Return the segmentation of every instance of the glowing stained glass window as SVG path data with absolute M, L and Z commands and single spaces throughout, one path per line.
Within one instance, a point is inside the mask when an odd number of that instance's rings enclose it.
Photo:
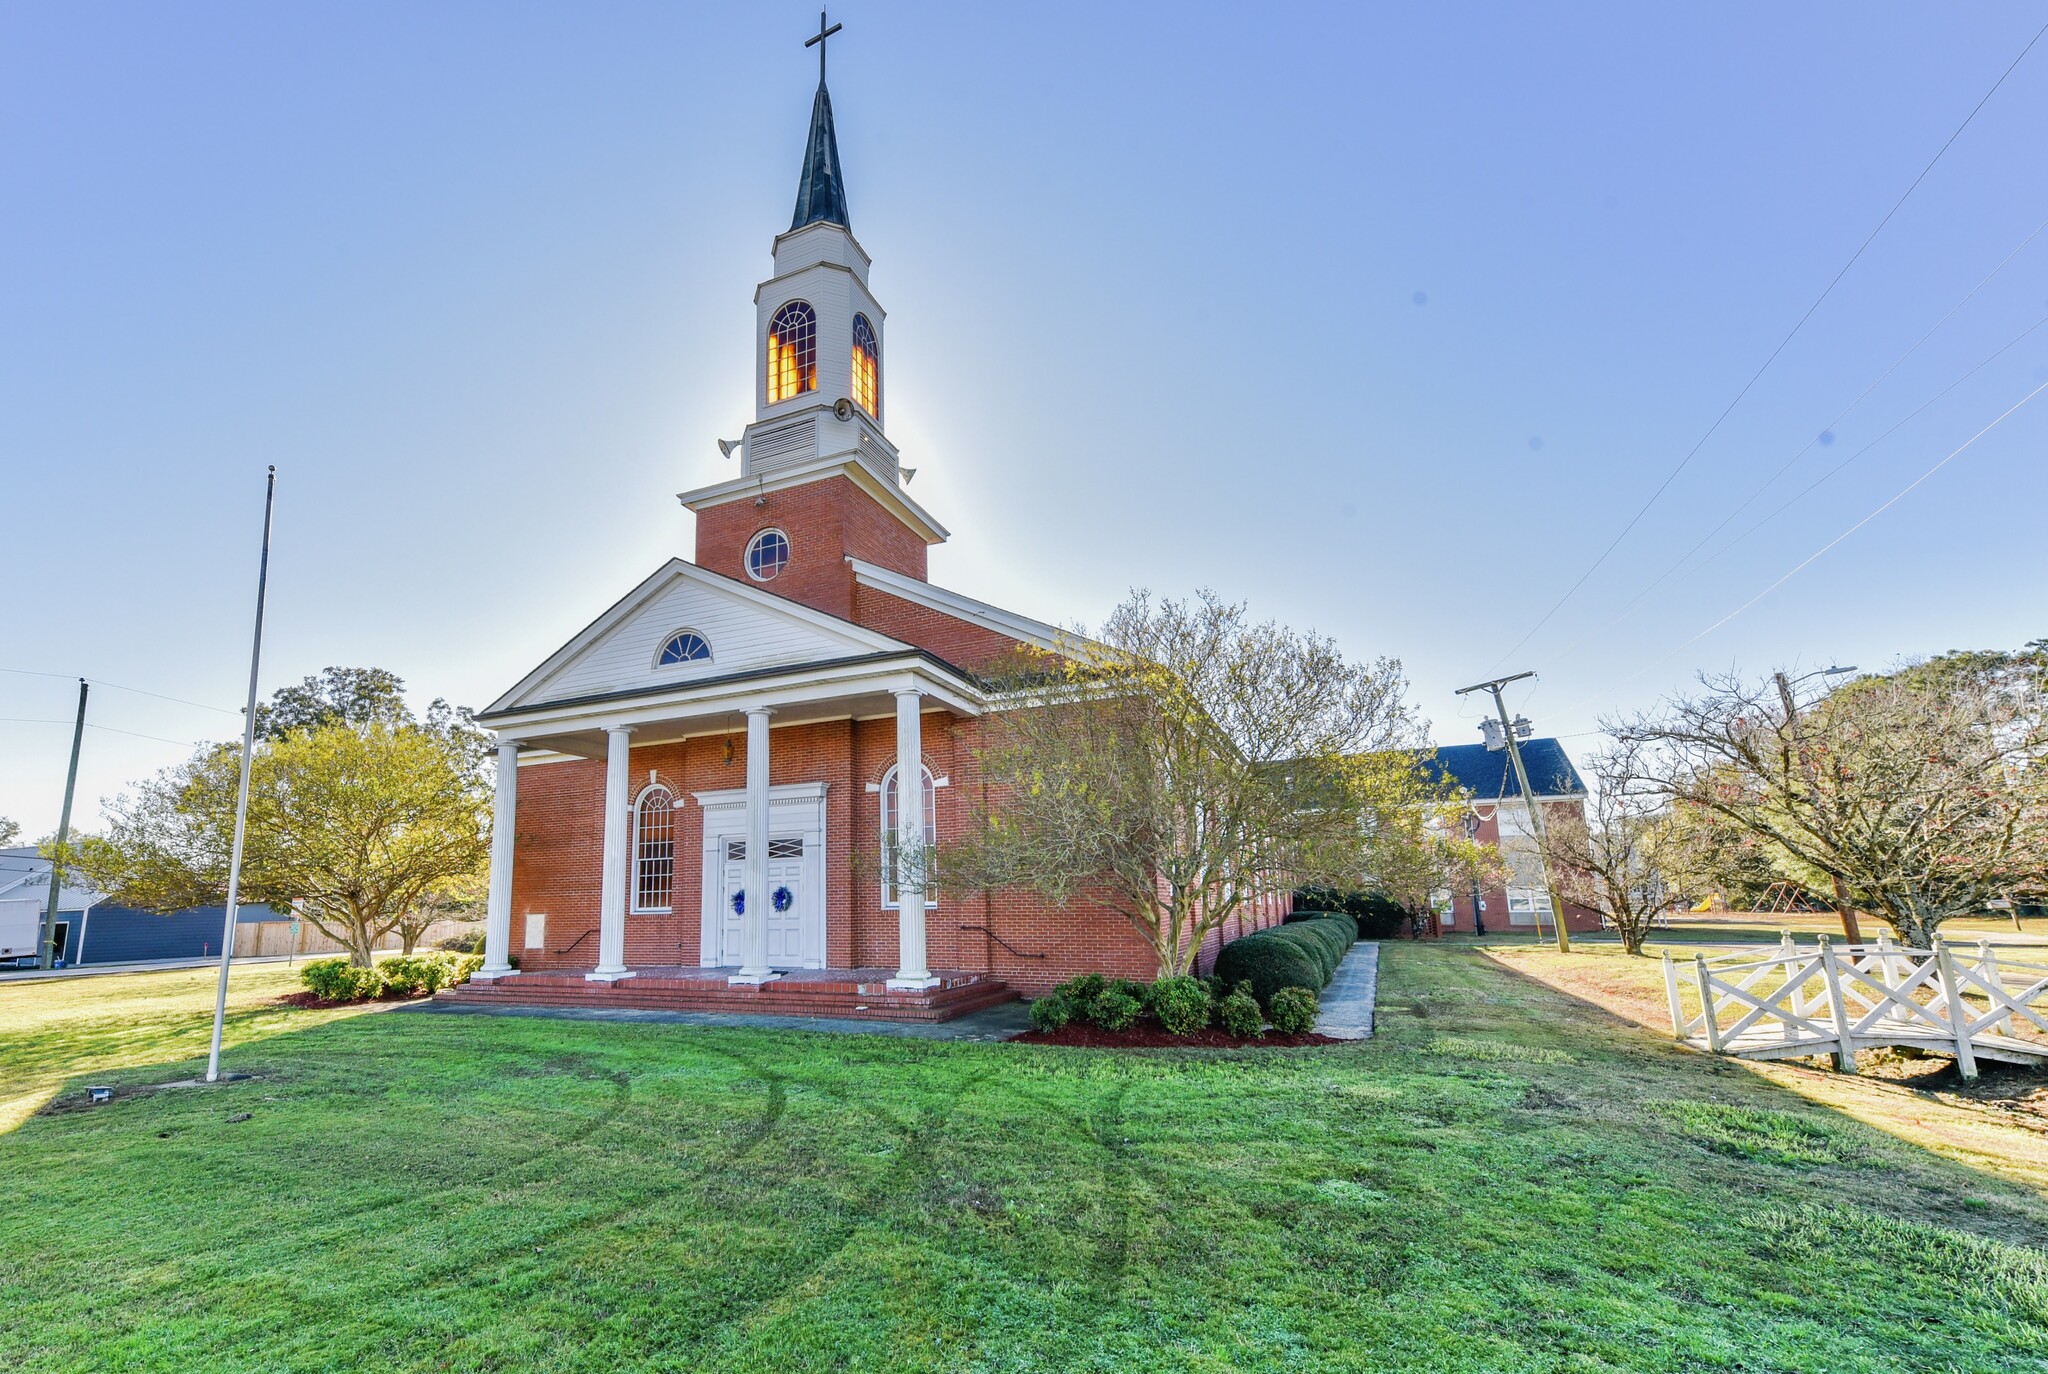
M 666 666 L 710 659 L 711 653 L 708 642 L 694 630 L 683 630 L 672 635 L 664 644 L 658 657 L 658 666 Z
M 770 529 L 758 533 L 749 544 L 745 558 L 748 573 L 753 579 L 762 581 L 773 580 L 784 568 L 790 560 L 790 543 L 782 531 Z
M 853 321 L 852 382 L 852 399 L 871 416 L 879 420 L 880 370 L 879 343 L 872 324 L 864 314 L 856 314 Z
M 771 322 L 767 345 L 767 403 L 774 404 L 816 390 L 816 315 L 809 303 L 799 300 L 787 303 L 777 311 Z

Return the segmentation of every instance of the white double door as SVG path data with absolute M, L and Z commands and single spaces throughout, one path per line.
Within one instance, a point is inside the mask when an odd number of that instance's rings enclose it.
M 780 969 L 825 967 L 825 784 L 778 785 L 770 790 L 770 819 L 765 908 L 769 966 Z M 704 853 L 700 963 L 706 967 L 742 967 L 745 961 L 746 904 L 755 898 L 746 892 L 747 848 L 743 788 L 694 794 L 704 813 Z
M 769 843 L 766 912 L 768 959 L 772 968 L 807 966 L 807 936 L 813 917 L 806 878 L 805 836 L 773 836 Z M 739 966 L 744 960 L 747 847 L 745 839 L 729 839 L 724 842 L 723 911 L 720 966 Z

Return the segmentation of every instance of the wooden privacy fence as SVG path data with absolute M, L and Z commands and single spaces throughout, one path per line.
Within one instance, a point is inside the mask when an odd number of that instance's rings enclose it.
M 1778 945 L 1683 960 L 1665 952 L 1663 961 L 1674 1034 L 1681 1043 L 1710 1052 L 1758 1060 L 1830 1054 L 1838 1070 L 1854 1074 L 1856 1051 L 1885 1047 L 1911 1047 L 1953 1054 L 1964 1079 L 1975 1079 L 1979 1059 L 2033 1065 L 2048 1063 L 2048 958 L 2008 948 L 2004 955 L 1980 940 L 1973 951 L 1960 950 L 1937 937 L 1933 950 L 1908 949 L 1883 936 L 1876 945 L 1836 945 L 1823 935 L 1818 948 L 1799 948 L 1787 933 Z

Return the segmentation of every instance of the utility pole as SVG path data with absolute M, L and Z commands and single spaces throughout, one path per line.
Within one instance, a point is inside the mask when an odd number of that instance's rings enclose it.
M 1796 752 L 1808 784 L 1813 803 L 1817 810 L 1819 790 L 1817 771 L 1805 745 L 1791 682 L 1782 670 L 1774 675 Z M 1843 925 L 1845 937 L 1852 945 L 1863 943 L 1856 911 L 1848 901 L 1844 882 L 1839 873 L 1830 871 L 1838 915 Z M 1853 671 L 1836 669 L 1831 672 Z
M 38 946 L 40 968 L 47 969 L 54 967 L 54 940 L 75 789 L 89 687 L 85 679 L 80 678 L 73 738 L 55 851 L 52 857 L 49 891 Z
M 1535 676 L 1533 672 L 1524 672 L 1458 689 L 1457 696 L 1483 690 L 1491 693 L 1522 797 L 1528 809 L 1538 848 L 1538 857 L 1545 888 L 1553 905 L 1553 919 L 1558 950 L 1562 953 L 1570 953 L 1570 942 L 1565 923 L 1564 903 L 1551 876 L 1547 850 L 1547 828 L 1528 778 L 1514 729 L 1505 708 L 1501 690 L 1506 684 Z
M 226 1001 L 238 917 L 240 876 L 243 859 L 256 717 L 256 706 L 274 503 L 275 465 L 268 471 L 256 607 L 234 827 L 215 1010 L 205 1082 L 218 1080 Z

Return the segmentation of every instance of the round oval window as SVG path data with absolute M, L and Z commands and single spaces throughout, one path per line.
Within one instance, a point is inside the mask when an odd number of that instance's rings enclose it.
M 789 540 L 781 531 L 770 529 L 757 534 L 748 547 L 745 558 L 746 568 L 752 578 L 763 581 L 771 580 L 783 570 L 790 558 Z

